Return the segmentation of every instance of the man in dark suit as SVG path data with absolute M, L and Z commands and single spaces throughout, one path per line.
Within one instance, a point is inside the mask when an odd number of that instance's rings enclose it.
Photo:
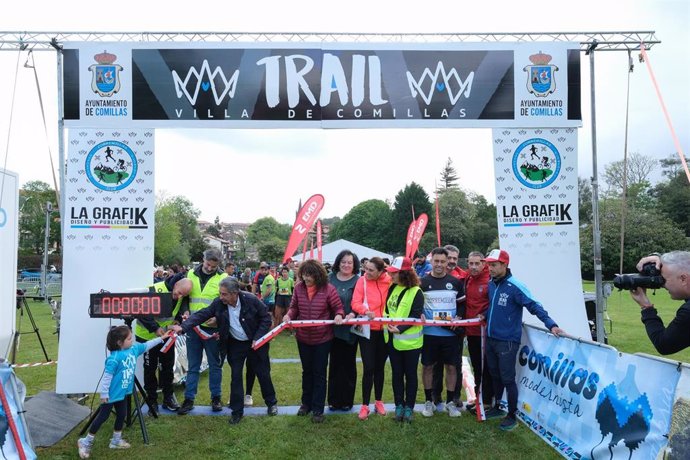
M 276 415 L 278 411 L 274 387 L 271 380 L 268 347 L 263 347 L 255 351 L 251 349 L 254 342 L 270 330 L 271 317 L 265 304 L 254 295 L 241 290 L 238 280 L 227 277 L 220 281 L 219 290 L 220 295 L 207 307 L 196 312 L 179 326 L 172 326 L 173 330 L 178 333 L 186 333 L 214 316 L 217 320 L 220 346 L 227 349 L 227 360 L 231 368 L 231 386 L 230 405 L 232 413 L 229 423 L 234 424 L 239 423 L 243 415 L 244 405 L 243 370 L 245 361 L 249 360 L 256 373 L 267 408 L 268 415 Z

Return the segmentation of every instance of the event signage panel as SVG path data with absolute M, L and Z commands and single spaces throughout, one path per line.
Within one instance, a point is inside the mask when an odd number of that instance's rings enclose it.
M 673 453 L 673 457 L 678 458 L 690 458 L 690 365 L 686 363 L 676 363 L 681 373 L 675 392 L 673 407 L 673 411 L 669 433 L 669 442 L 666 454 Z M 671 456 L 666 458 L 672 458 Z
M 579 43 L 526 43 L 391 44 L 273 44 L 267 48 L 265 44 L 69 43 L 64 52 L 64 112 L 67 126 L 214 127 L 334 127 L 581 127 Z
M 101 129 L 69 129 L 63 219 L 63 297 L 56 388 L 57 393 L 83 393 L 95 390 L 102 371 L 104 346 L 107 333 L 114 320 L 108 319 L 126 315 L 113 314 L 113 308 L 118 307 L 121 314 L 124 305 L 110 303 L 111 314 L 100 317 L 89 317 L 90 294 L 104 290 L 116 293 L 146 289 L 151 283 L 154 249 L 155 184 L 154 180 L 155 146 L 153 130 L 105 128 Z M 128 305 L 131 314 L 133 304 Z
M 524 327 L 516 365 L 518 393 L 518 417 L 565 458 L 578 459 L 630 459 L 687 458 L 688 452 L 680 436 L 670 458 L 663 455 L 668 441 L 674 398 L 680 375 L 677 363 L 642 356 L 620 353 L 613 348 L 554 336 L 530 327 Z M 677 411 L 683 413 L 683 407 Z
M 24 414 L 23 402 L 24 398 L 19 393 L 17 386 L 17 379 L 11 367 L 6 363 L 0 363 L 0 451 L 4 459 L 36 460 L 37 456 L 32 447 L 30 435 Z
M 10 353 L 16 325 L 16 295 L 18 240 L 19 236 L 18 223 L 19 178 L 17 174 L 0 168 L 0 312 L 0 357 L 7 359 Z
M 516 278 L 524 283 L 537 300 L 541 302 L 558 325 L 573 336 L 591 339 L 581 287 L 578 206 L 577 130 L 572 128 L 552 128 L 548 129 L 493 129 L 493 135 L 497 217 L 500 247 L 510 253 L 510 266 Z M 533 315 L 525 314 L 524 321 L 541 326 L 541 322 Z M 535 267 L 551 267 L 548 269 L 535 269 Z

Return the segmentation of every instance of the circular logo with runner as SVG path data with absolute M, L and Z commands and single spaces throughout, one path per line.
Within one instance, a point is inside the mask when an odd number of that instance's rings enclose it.
M 453 285 L 451 283 L 447 283 L 446 285 L 446 289 L 448 290 L 452 290 L 453 289 Z
M 85 168 L 87 176 L 90 182 L 100 189 L 107 191 L 117 191 L 125 188 L 135 179 L 137 172 L 137 161 L 134 153 L 126 144 L 116 141 L 105 141 L 93 147 L 87 156 L 86 161 Z
M 550 142 L 544 139 L 538 138 L 534 138 L 526 141 L 519 145 L 513 154 L 512 165 L 513 173 L 520 183 L 532 189 L 538 189 L 546 187 L 555 181 L 559 174 L 561 166 L 561 160 L 560 155 L 556 147 Z

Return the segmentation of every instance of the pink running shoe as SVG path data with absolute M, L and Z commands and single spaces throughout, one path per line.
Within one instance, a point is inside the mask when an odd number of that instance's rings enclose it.
M 384 406 L 384 404 L 381 400 L 377 400 L 376 402 L 375 400 L 375 411 L 378 415 L 385 416 L 386 414 L 386 410 Z
M 362 405 L 359 412 L 358 417 L 361 421 L 367 420 L 369 415 L 370 411 L 369 407 L 366 405 Z

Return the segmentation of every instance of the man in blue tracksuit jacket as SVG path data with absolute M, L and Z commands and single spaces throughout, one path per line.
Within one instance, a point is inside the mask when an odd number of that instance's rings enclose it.
M 516 358 L 521 339 L 523 307 L 539 318 L 554 335 L 559 336 L 563 332 L 540 303 L 532 298 L 528 289 L 519 281 L 514 278 L 508 266 L 510 257 L 506 251 L 495 249 L 490 252 L 484 260 L 488 264 L 491 277 L 489 284 L 489 294 L 490 304 L 486 314 L 487 329 L 486 352 L 486 363 L 493 380 L 494 393 L 499 399 L 505 388 L 507 395 L 508 413 L 499 426 L 500 430 L 509 431 L 517 426 L 516 416 L 518 391 L 516 381 Z M 497 406 L 486 411 L 486 418 L 502 417 L 503 413 Z

